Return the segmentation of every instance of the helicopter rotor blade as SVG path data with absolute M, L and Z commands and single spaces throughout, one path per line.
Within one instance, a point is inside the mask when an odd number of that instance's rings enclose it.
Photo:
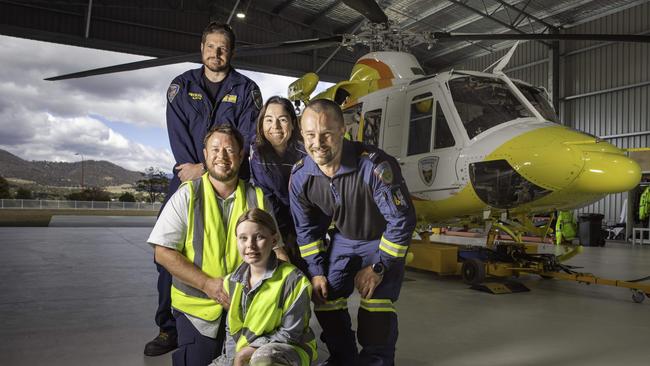
M 235 53 L 237 57 L 246 57 L 267 55 L 292 53 L 339 46 L 343 40 L 343 36 L 338 35 L 326 38 L 319 38 L 271 43 L 257 45 L 243 46 L 236 49 Z
M 106 74 L 118 72 L 128 71 L 167 65 L 185 62 L 201 62 L 201 53 L 192 53 L 190 54 L 186 54 L 174 56 L 157 58 L 116 65 L 67 74 L 44 79 L 50 81 L 54 81 L 86 77 L 90 76 Z
M 563 41 L 567 40 L 580 41 L 599 41 L 622 42 L 641 42 L 646 43 L 650 42 L 650 36 L 645 35 L 623 34 L 515 34 L 511 33 L 497 34 L 461 33 L 435 32 L 433 34 L 434 39 L 441 42 L 448 41 L 470 41 L 493 40 L 552 40 Z
M 245 46 L 238 47 L 235 51 L 238 57 L 247 57 L 278 54 L 283 54 L 339 46 L 343 40 L 342 36 L 334 36 L 329 38 L 279 42 L 266 44 Z M 190 62 L 201 63 L 201 56 L 200 52 L 146 60 L 111 66 L 94 69 L 78 72 L 47 78 L 44 80 L 53 81 L 71 79 L 118 72 L 129 71 L 186 62 Z
M 385 23 L 389 20 L 384 12 L 374 0 L 343 0 L 342 2 L 349 7 L 358 12 L 370 21 L 374 23 Z

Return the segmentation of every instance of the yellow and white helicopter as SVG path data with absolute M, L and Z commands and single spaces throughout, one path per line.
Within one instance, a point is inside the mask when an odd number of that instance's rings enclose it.
M 328 98 L 341 104 L 350 138 L 378 146 L 398 159 L 413 199 L 420 223 L 436 226 L 462 221 L 488 222 L 489 228 L 481 246 L 467 238 L 443 240 L 439 235 L 434 241 L 470 245 L 470 251 L 454 246 L 421 244 L 412 246 L 416 262 L 422 258 L 437 258 L 435 268 L 440 273 L 455 273 L 459 270 L 469 283 L 481 283 L 487 274 L 502 276 L 530 273 L 591 283 L 603 283 L 603 279 L 575 272 L 560 263 L 577 251 L 560 256 L 537 253 L 523 242 L 522 235 L 527 232 L 543 236 L 549 232 L 549 225 L 538 229 L 530 219 L 535 214 L 582 207 L 613 193 L 627 191 L 637 185 L 641 175 L 639 166 L 626 156 L 626 151 L 592 136 L 561 125 L 543 89 L 510 78 L 502 71 L 515 50 L 516 45 L 488 72 L 454 70 L 427 76 L 414 56 L 406 52 L 411 44 L 464 40 L 500 39 L 507 40 L 595 40 L 634 42 L 650 42 L 650 36 L 636 35 L 580 34 L 455 34 L 440 32 L 416 34 L 396 28 L 373 0 L 345 0 L 344 3 L 370 20 L 357 35 L 347 34 L 329 38 L 238 47 L 238 57 L 277 53 L 287 53 L 336 46 L 351 47 L 360 44 L 370 47 L 371 51 L 356 62 L 349 77 L 311 98 L 319 77 L 313 73 L 307 74 L 289 86 L 289 99 L 305 102 L 315 98 Z M 156 66 L 200 59 L 198 53 L 130 63 L 55 77 L 47 80 L 60 80 Z M 617 281 L 608 284 L 631 288 L 636 302 L 650 292 L 650 287 L 632 282 Z M 507 233 L 514 243 L 498 243 L 497 230 Z
M 409 53 L 388 51 L 368 53 L 354 65 L 350 80 L 340 82 L 314 97 L 332 99 L 342 104 L 348 130 L 353 139 L 376 145 L 397 158 L 414 199 L 418 219 L 431 224 L 443 224 L 462 217 L 481 216 L 486 211 L 530 214 L 583 207 L 609 194 L 626 191 L 636 186 L 641 176 L 639 164 L 626 157 L 625 151 L 592 136 L 561 125 L 543 90 L 520 81 L 513 81 L 501 71 L 515 50 L 516 45 L 494 68 L 491 73 L 454 70 L 431 76 L 423 76 L 417 60 Z M 313 74 L 309 74 L 289 86 L 289 98 L 305 100 L 318 78 Z
M 430 239 L 439 244 L 414 244 L 411 251 L 415 253 L 414 267 L 441 273 L 460 273 L 467 282 L 478 286 L 488 274 L 503 277 L 527 273 L 600 284 L 607 280 L 575 272 L 559 263 L 578 253 L 580 248 L 573 248 L 562 255 L 540 254 L 536 245 L 525 245 L 521 235 L 528 233 L 544 236 L 548 234 L 550 221 L 546 227 L 538 228 L 530 221 L 533 214 L 580 208 L 613 193 L 628 191 L 638 184 L 642 175 L 638 164 L 626 156 L 626 151 L 592 136 L 561 125 L 544 90 L 520 81 L 512 80 L 502 71 L 515 51 L 517 44 L 489 72 L 453 71 L 424 77 L 416 58 L 405 52 L 386 51 L 372 52 L 362 57 L 354 67 L 349 80 L 340 82 L 314 97 L 334 100 L 342 105 L 349 138 L 378 146 L 397 158 L 412 196 L 419 222 L 437 226 L 474 219 L 487 222 L 495 232 L 477 239 L 432 235 Z M 289 86 L 289 99 L 307 101 L 318 80 L 316 74 L 307 74 Z M 616 280 L 616 285 L 633 289 L 633 300 L 640 302 L 650 290 L 650 286 Z M 496 245 L 494 233 L 500 230 L 510 236 L 514 242 Z M 503 285 L 496 285 L 494 291 L 507 291 Z M 459 244 L 471 248 L 465 250 Z

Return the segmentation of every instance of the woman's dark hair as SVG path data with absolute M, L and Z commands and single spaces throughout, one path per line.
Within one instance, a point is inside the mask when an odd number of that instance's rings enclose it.
M 285 98 L 278 96 L 271 96 L 266 102 L 260 111 L 257 122 L 256 131 L 256 137 L 255 144 L 262 160 L 266 160 L 266 158 L 273 150 L 271 143 L 265 138 L 263 128 L 265 113 L 270 104 L 277 104 L 282 105 L 287 112 L 291 120 L 292 127 L 292 132 L 287 145 L 293 145 L 301 139 L 298 121 L 292 102 Z
M 274 235 L 279 232 L 275 222 L 275 221 L 271 215 L 265 211 L 261 209 L 257 208 L 252 208 L 247 211 L 240 216 L 236 223 L 235 232 L 240 224 L 246 221 L 249 221 L 265 227 L 270 230 L 271 234 Z

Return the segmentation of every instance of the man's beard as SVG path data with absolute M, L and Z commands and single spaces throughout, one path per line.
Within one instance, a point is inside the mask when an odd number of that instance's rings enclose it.
M 335 155 L 332 151 L 331 149 L 330 149 L 326 151 L 324 155 L 320 155 L 316 152 L 312 150 L 309 151 L 310 153 L 311 158 L 318 164 L 316 165 L 325 165 L 329 163 L 333 160 L 334 160 Z
M 227 61 L 223 64 L 222 65 L 218 65 L 215 63 L 216 66 L 210 66 L 213 64 L 208 60 L 204 59 L 203 62 L 204 66 L 210 70 L 211 71 L 217 73 L 224 72 L 228 70 L 230 66 L 229 62 Z
M 220 182 L 226 182 L 230 181 L 238 175 L 238 170 L 232 169 L 228 172 L 224 174 L 220 174 L 213 170 L 209 169 L 208 172 L 210 176 L 211 177 L 216 180 Z

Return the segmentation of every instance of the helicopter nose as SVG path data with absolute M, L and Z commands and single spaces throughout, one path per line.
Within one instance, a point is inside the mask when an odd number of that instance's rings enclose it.
M 635 187 L 641 179 L 641 171 L 639 165 L 634 161 L 623 155 L 605 152 L 595 151 L 583 151 L 583 156 L 584 166 L 582 170 L 571 186 L 577 190 L 588 193 L 603 193 L 607 194 L 628 191 Z
M 541 188 L 550 191 L 570 191 L 578 195 L 585 194 L 589 195 L 622 192 L 632 189 L 640 180 L 641 174 L 638 164 L 625 156 L 623 151 L 615 146 L 580 132 L 561 126 L 552 126 L 530 131 L 512 139 L 494 152 L 489 158 L 494 159 L 505 159 L 521 177 Z

